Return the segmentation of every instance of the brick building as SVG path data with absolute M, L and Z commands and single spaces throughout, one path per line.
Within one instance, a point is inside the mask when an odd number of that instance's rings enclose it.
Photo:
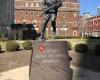
M 89 17 L 87 24 L 88 24 L 88 28 L 87 31 L 89 36 L 100 37 L 100 16 L 95 16 L 90 18 Z
M 88 24 L 87 26 L 88 19 L 92 17 L 91 13 L 87 12 L 86 14 L 85 12 L 83 16 L 81 16 L 80 21 L 81 28 L 80 29 L 80 35 L 82 36 L 86 36 L 87 34 Z
M 80 4 L 79 0 L 65 0 L 65 2 L 63 2 L 63 4 L 61 8 L 59 10 L 57 20 L 57 35 L 64 36 L 78 36 L 80 32 L 80 25 L 79 21 L 80 13 Z M 15 22 L 16 24 L 20 23 L 24 24 L 22 23 L 32 24 L 34 25 L 38 33 L 39 31 L 40 33 L 42 21 L 42 17 L 40 17 L 40 16 L 42 12 L 42 0 L 15 0 L 14 4 L 15 6 L 14 12 L 15 14 Z M 51 29 L 52 31 L 51 26 L 49 22 L 48 26 L 46 33 L 46 35 L 50 35 L 51 33 Z

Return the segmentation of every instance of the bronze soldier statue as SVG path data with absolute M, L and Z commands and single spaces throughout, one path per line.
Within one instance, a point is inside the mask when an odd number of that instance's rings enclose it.
M 53 33 L 55 36 L 56 32 L 56 20 L 58 9 L 58 8 L 62 6 L 62 1 L 60 0 L 43 0 L 43 13 L 44 15 L 42 25 L 41 34 L 39 38 L 40 39 L 44 39 L 44 33 L 46 29 L 47 24 L 49 21 L 50 20 L 51 21 L 51 25 L 53 29 Z

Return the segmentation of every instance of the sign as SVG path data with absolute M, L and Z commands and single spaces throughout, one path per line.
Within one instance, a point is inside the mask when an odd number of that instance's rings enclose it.
M 30 70 L 31 68 L 30 73 L 30 80 L 71 80 L 72 74 L 69 63 L 68 53 L 67 46 L 67 42 L 63 41 L 36 41 L 34 45 L 34 47 L 32 55 L 32 59 L 30 67 L 31 67 Z

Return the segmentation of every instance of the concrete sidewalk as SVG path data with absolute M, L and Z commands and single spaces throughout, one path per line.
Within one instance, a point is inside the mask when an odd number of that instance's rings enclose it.
M 10 70 L 6 72 L 0 73 L 0 80 L 29 80 L 29 76 L 28 78 L 29 74 L 29 66 L 25 66 L 25 67 L 18 68 L 11 70 Z
M 25 67 L 18 68 L 4 72 L 0 73 L 0 80 L 29 80 L 29 66 L 25 66 Z M 79 67 L 71 66 L 71 67 L 73 70 L 73 80 L 100 80 L 100 73 L 97 73 L 90 70 L 81 68 Z

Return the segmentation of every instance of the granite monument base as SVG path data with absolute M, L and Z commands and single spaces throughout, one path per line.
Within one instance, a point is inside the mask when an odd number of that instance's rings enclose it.
M 36 41 L 34 44 L 33 52 L 31 57 L 30 72 L 30 80 L 72 80 L 72 70 L 70 68 L 69 60 L 68 55 L 67 42 L 65 41 Z

